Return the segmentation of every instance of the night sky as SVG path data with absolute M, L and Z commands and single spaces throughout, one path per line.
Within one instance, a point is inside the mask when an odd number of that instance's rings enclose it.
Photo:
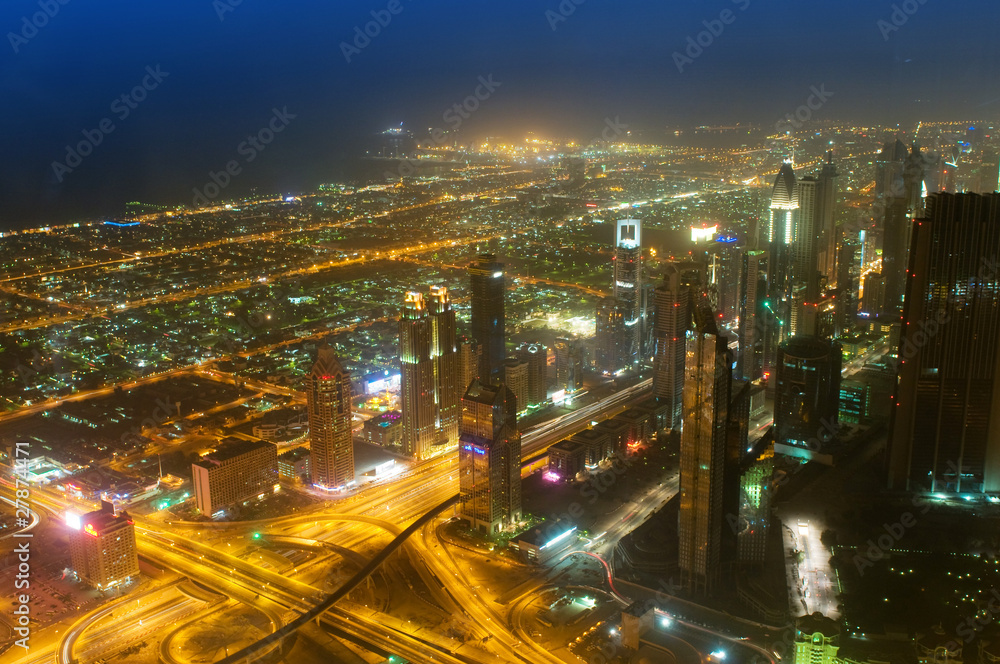
M 281 0 L 163 0 L 159 2 L 60 0 L 4 0 L 0 5 L 0 84 L 3 127 L 0 137 L 0 229 L 120 213 L 126 200 L 170 204 L 191 202 L 193 190 L 235 158 L 244 166 L 224 195 L 300 191 L 322 182 L 349 179 L 364 138 L 401 121 L 411 128 L 448 127 L 443 112 L 476 91 L 481 75 L 501 84 L 461 126 L 462 136 L 522 138 L 526 131 L 587 140 L 599 135 L 606 118 L 614 118 L 653 138 L 667 126 L 743 121 L 770 125 L 805 102 L 813 85 L 834 93 L 815 116 L 835 120 L 890 123 L 940 119 L 995 119 L 1000 109 L 1000 55 L 995 27 L 1000 23 L 1000 4 L 993 0 L 909 0 L 893 22 L 893 3 L 876 0 L 655 0 L 563 0 L 564 17 L 558 0 Z M 372 20 L 372 10 L 392 19 L 348 63 L 341 46 Z M 287 107 L 287 125 L 263 151 L 239 145 Z M 53 162 L 66 162 L 66 146 L 84 141 L 84 130 L 102 141 L 70 172 L 55 173 Z M 706 29 L 705 20 L 720 33 L 680 73 L 673 56 Z M 43 11 L 50 8 L 41 28 L 25 28 L 23 19 Z M 146 82 L 143 101 L 114 102 Z

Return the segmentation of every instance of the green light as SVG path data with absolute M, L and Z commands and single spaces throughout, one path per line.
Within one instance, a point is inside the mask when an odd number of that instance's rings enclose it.
M 261 538 L 261 534 L 259 532 L 255 532 L 252 537 L 256 540 Z

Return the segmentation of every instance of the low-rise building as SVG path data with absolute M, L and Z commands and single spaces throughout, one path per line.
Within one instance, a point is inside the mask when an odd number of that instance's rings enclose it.
M 567 479 L 571 480 L 579 473 L 585 470 L 587 448 L 582 442 L 566 439 L 551 446 L 548 450 L 548 473 L 561 479 Z
M 577 526 L 561 519 L 552 522 L 544 521 L 517 536 L 510 541 L 509 546 L 512 550 L 517 551 L 521 558 L 526 562 L 541 564 L 563 551 L 576 541 Z
M 367 420 L 363 426 L 363 438 L 367 441 L 385 448 L 395 450 L 401 450 L 403 429 L 402 422 L 402 412 L 390 410 Z
M 297 480 L 304 477 L 308 480 L 310 476 L 310 450 L 305 447 L 299 447 L 278 456 L 278 474 L 281 479 L 290 480 Z

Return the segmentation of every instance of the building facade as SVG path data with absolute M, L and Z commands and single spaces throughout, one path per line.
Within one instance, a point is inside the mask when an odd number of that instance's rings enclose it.
M 197 508 L 204 515 L 210 517 L 221 510 L 228 510 L 248 500 L 273 491 L 278 481 L 278 462 L 276 445 L 266 441 L 249 441 L 236 438 L 227 438 L 212 452 L 192 464 L 192 474 Z
M 1000 365 L 1000 194 L 933 194 L 927 198 L 927 216 L 914 223 L 899 353 L 898 377 L 894 394 L 888 458 L 889 487 L 898 490 L 972 494 L 1000 492 L 1000 390 L 997 383 Z
M 355 483 L 355 475 L 352 432 L 352 391 L 350 375 L 343 368 L 332 347 L 324 343 L 318 350 L 317 358 L 305 381 L 307 397 L 311 455 L 310 466 L 313 484 L 324 489 L 339 489 Z
M 478 376 L 482 381 L 501 380 L 506 351 L 505 313 L 506 283 L 503 264 L 492 254 L 483 254 L 468 267 L 471 284 L 471 330 L 473 336 L 481 346 L 481 352 Z
M 492 535 L 521 521 L 521 441 L 517 426 L 517 406 L 513 393 L 503 384 L 485 385 L 477 380 L 472 383 L 463 398 L 459 458 L 460 491 L 461 497 L 460 516 L 469 521 L 473 529 Z
M 126 585 L 139 577 L 139 569 L 134 524 L 126 511 L 116 515 L 111 504 L 102 500 L 102 509 L 80 516 L 80 528 L 71 532 L 69 539 L 72 566 L 82 580 L 97 589 L 103 590 L 120 585 Z

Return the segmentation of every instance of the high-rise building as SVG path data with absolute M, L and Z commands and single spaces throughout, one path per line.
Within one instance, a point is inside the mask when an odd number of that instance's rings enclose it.
M 667 421 L 663 422 L 663 428 L 677 428 L 681 425 L 685 374 L 686 335 L 691 323 L 691 314 L 693 287 L 684 264 L 672 263 L 667 266 L 662 284 L 655 290 L 654 323 L 655 350 L 653 364 L 653 396 L 667 407 Z
M 518 411 L 522 412 L 527 409 L 528 401 L 528 395 L 530 382 L 529 377 L 529 363 L 516 358 L 509 358 L 504 365 L 504 383 L 513 394 L 517 403 Z
M 637 367 L 642 360 L 644 352 L 643 346 L 644 322 L 642 267 L 641 222 L 636 219 L 624 219 L 618 221 L 616 227 L 616 241 L 614 257 L 614 270 L 613 297 L 620 303 L 624 317 L 623 359 L 627 368 Z
M 839 234 L 836 217 L 837 199 L 836 179 L 839 174 L 833 160 L 833 151 L 828 151 L 827 160 L 820 171 L 817 195 L 816 227 L 817 231 L 817 270 L 831 288 L 838 285 L 837 249 L 839 242 Z
M 277 447 L 274 443 L 263 441 L 250 441 L 232 437 L 223 440 L 212 453 L 204 456 L 192 464 L 192 476 L 197 507 L 204 516 L 212 517 L 217 511 L 229 509 L 245 501 L 273 491 L 278 483 L 278 470 Z
M 324 343 L 318 350 L 316 360 L 305 381 L 309 420 L 311 457 L 310 468 L 313 484 L 322 488 L 331 489 L 343 488 L 355 482 L 355 473 L 352 433 L 352 392 L 350 375 L 342 366 L 332 347 Z
M 929 195 L 925 218 L 914 221 L 899 353 L 898 378 L 895 393 L 888 454 L 889 487 L 893 489 L 927 492 L 951 492 L 967 494 L 1000 492 L 1000 278 L 1000 194 L 940 194 Z
M 127 584 L 139 576 L 139 570 L 134 525 L 127 512 L 115 513 L 111 503 L 102 501 L 102 509 L 81 516 L 79 527 L 70 534 L 71 565 L 83 581 L 100 590 Z
M 447 289 L 442 287 L 431 287 L 429 306 L 419 292 L 407 293 L 399 324 L 403 426 L 403 453 L 418 459 L 424 459 L 437 451 L 447 449 L 458 443 L 458 412 L 459 358 L 456 337 L 455 313 L 452 309 Z
M 818 293 L 819 284 L 818 271 L 819 211 L 820 193 L 820 181 L 813 176 L 805 176 L 797 182 L 797 194 L 799 206 L 793 244 L 793 287 L 806 289 L 806 298 Z
M 881 273 L 884 280 L 883 304 L 878 314 L 892 320 L 897 319 L 902 309 L 910 240 L 911 219 L 922 214 L 924 186 L 924 156 L 916 145 L 909 153 L 904 144 L 897 140 L 894 144 L 886 143 L 876 160 L 876 230 L 882 241 Z
M 778 352 L 774 408 L 775 452 L 808 459 L 816 450 L 817 442 L 828 442 L 837 429 L 842 359 L 842 350 L 838 342 L 808 336 L 796 336 L 782 343 Z
M 557 338 L 553 347 L 553 351 L 555 363 L 555 387 L 556 391 L 566 389 L 568 392 L 570 369 L 570 341 L 565 338 Z
M 460 515 L 469 521 L 474 529 L 493 535 L 521 520 L 521 442 L 516 420 L 517 404 L 513 394 L 504 384 L 486 385 L 477 380 L 472 383 L 463 398 L 459 458 L 460 491 L 461 499 Z
M 614 375 L 631 367 L 629 362 L 628 347 L 629 330 L 626 324 L 627 314 L 625 307 L 621 301 L 611 297 L 599 300 L 596 312 L 595 345 L 595 363 L 598 371 L 607 375 Z
M 473 380 L 478 377 L 479 368 L 481 356 L 481 346 L 477 341 L 463 337 L 458 341 L 458 374 L 459 378 L 458 383 L 459 402 L 462 395 Z
M 780 337 L 781 327 L 789 324 L 793 287 L 793 245 L 795 241 L 800 212 L 798 184 L 791 164 L 786 162 L 781 168 L 773 187 L 767 222 L 758 226 L 757 249 L 765 249 L 769 252 L 767 276 L 769 307 L 777 318 L 779 325 L 778 333 Z
M 777 343 L 774 329 L 777 324 L 772 313 L 768 307 L 767 281 L 769 252 L 761 250 L 749 250 L 744 253 L 740 281 L 739 323 L 738 327 L 739 349 L 737 372 L 740 377 L 746 380 L 758 380 L 765 370 L 765 351 Z
M 548 397 L 548 350 L 545 345 L 537 343 L 523 343 L 516 349 L 516 355 L 518 359 L 528 364 L 528 382 L 527 405 L 533 406 L 545 403 Z
M 471 327 L 472 335 L 481 345 L 479 376 L 481 380 L 488 381 L 501 378 L 506 354 L 505 308 L 506 286 L 504 267 L 493 254 L 482 254 L 469 267 L 471 286 Z
M 774 456 L 773 445 L 767 444 L 752 454 L 743 465 L 740 480 L 739 527 L 737 538 L 738 554 L 738 563 L 761 566 L 765 561 L 768 533 L 770 529 L 771 505 L 772 492 L 771 485 L 774 468 Z
M 683 583 L 697 591 L 710 591 L 718 580 L 722 565 L 723 528 L 729 528 L 724 516 L 728 414 L 727 409 L 730 397 L 731 361 L 726 338 L 719 333 L 713 312 L 707 307 L 699 305 L 694 308 L 694 329 L 689 333 L 686 349 L 680 465 L 679 550 L 679 565 Z

